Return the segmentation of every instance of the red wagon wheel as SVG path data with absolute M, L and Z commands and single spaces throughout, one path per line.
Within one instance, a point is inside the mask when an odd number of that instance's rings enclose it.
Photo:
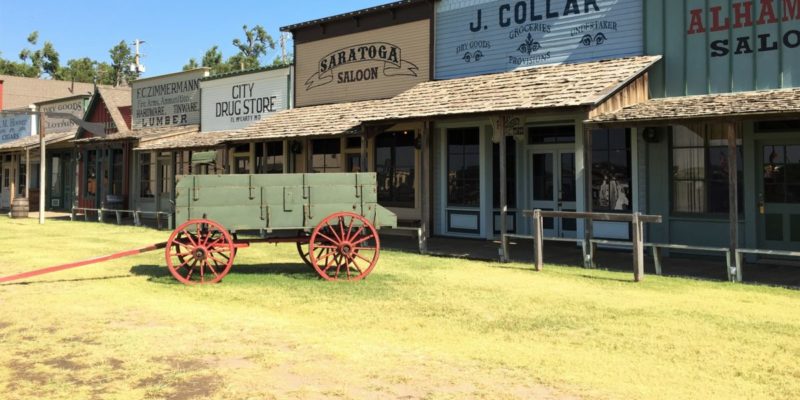
M 313 268 L 313 264 L 311 262 L 309 255 L 309 250 L 308 252 L 309 244 L 306 242 L 297 242 L 296 246 L 298 253 L 303 261 L 308 267 Z M 308 234 L 302 230 L 298 232 L 298 236 L 307 236 Z
M 373 269 L 378 261 L 380 250 L 380 243 L 378 234 L 373 225 L 365 218 L 357 214 L 343 212 L 332 214 L 319 223 L 312 233 L 309 244 L 309 257 L 313 266 L 321 277 L 330 281 L 342 280 L 357 281 L 365 278 Z
M 225 228 L 213 221 L 201 219 L 188 221 L 178 227 L 169 238 L 166 249 L 166 260 L 170 271 L 177 280 L 188 285 L 218 283 L 230 272 L 235 256 L 235 247 L 231 236 Z

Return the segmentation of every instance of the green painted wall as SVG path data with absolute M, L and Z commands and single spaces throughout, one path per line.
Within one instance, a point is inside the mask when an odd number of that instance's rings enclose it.
M 800 0 L 643 0 L 645 17 L 645 53 L 664 55 L 664 59 L 651 75 L 650 85 L 652 97 L 660 97 L 732 92 L 779 88 L 800 87 Z

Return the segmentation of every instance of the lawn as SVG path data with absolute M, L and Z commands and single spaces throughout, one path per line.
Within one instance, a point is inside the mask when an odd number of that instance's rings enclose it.
M 4 399 L 160 398 L 173 399 L 415 398 L 660 399 L 791 399 L 800 391 L 800 292 L 786 289 L 650 276 L 641 284 L 632 283 L 630 274 L 547 265 L 541 274 L 522 264 L 503 265 L 383 251 L 380 263 L 368 280 L 354 284 L 333 284 L 322 281 L 302 264 L 292 245 L 263 245 L 241 251 L 232 272 L 220 286 L 187 288 L 171 279 L 159 252 L 30 279 L 28 284 L 0 285 L 0 396 Z M 109 253 L 165 240 L 169 234 L 146 229 L 89 223 L 48 221 L 47 226 L 1 217 L 0 222 L 0 276 Z

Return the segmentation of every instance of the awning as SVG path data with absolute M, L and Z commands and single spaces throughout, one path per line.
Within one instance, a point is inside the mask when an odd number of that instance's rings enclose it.
M 586 122 L 597 124 L 635 124 L 676 121 L 693 121 L 717 119 L 773 118 L 790 117 L 800 117 L 800 88 L 769 90 L 719 94 L 677 97 L 653 99 L 639 104 L 624 108 L 616 112 L 599 115 Z
M 7 143 L 0 144 L 0 152 L 5 152 L 22 151 L 28 149 L 38 148 L 40 143 L 40 139 L 38 135 L 31 136 L 27 136 Z M 73 130 L 69 132 L 66 132 L 50 134 L 45 134 L 45 138 L 46 146 L 56 144 L 69 142 L 74 137 L 75 133 Z
M 403 93 L 389 99 L 353 102 L 305 107 L 283 111 L 236 132 L 230 136 L 229 141 L 243 141 L 297 137 L 341 135 L 356 132 L 365 123 L 396 122 L 448 116 L 517 112 L 550 109 L 580 108 L 591 109 L 601 104 L 627 85 L 644 74 L 660 60 L 662 56 L 640 56 L 593 62 L 545 66 L 517 71 L 464 78 L 421 83 Z
M 167 137 L 163 137 L 147 140 L 142 140 L 134 151 L 153 151 L 183 149 L 206 149 L 216 147 L 224 143 L 230 136 L 233 131 L 204 132 L 195 131 Z
M 153 140 L 195 133 L 199 133 L 199 125 L 184 125 L 186 126 L 163 127 L 134 130 L 127 130 L 107 135 L 103 137 L 94 137 L 72 140 L 77 144 L 85 144 L 111 142 L 126 140 L 144 141 Z

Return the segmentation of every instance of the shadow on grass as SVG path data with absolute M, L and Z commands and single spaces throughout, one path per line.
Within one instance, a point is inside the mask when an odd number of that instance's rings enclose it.
M 100 281 L 131 278 L 131 275 L 118 275 L 114 276 L 110 276 L 89 278 L 69 279 L 52 280 L 48 280 L 29 282 L 24 281 L 20 282 L 12 282 L 8 283 L 0 284 L 0 287 L 7 286 L 21 286 L 38 285 L 47 284 L 64 283 L 81 282 Z
M 234 264 L 228 276 L 246 275 L 281 276 L 304 280 L 316 280 L 320 279 L 316 271 L 304 264 L 273 264 L 251 265 L 238 265 Z M 169 270 L 166 266 L 154 265 L 139 265 L 131 268 L 131 273 L 135 275 L 148 277 L 149 281 L 172 284 L 181 284 L 171 274 Z

